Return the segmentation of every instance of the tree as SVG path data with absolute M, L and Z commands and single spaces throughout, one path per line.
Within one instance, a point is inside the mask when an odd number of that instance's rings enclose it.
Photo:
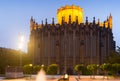
M 6 48 L 1 48 L 0 46 L 0 65 L 1 73 L 4 74 L 5 72 L 5 68 L 8 66 L 19 66 L 20 64 L 20 52 L 17 50 L 10 49 Z M 29 55 L 23 52 L 21 52 L 22 56 L 22 61 L 23 65 L 31 63 L 30 62 L 30 61 L 28 56 Z
M 120 63 L 120 54 L 116 52 L 111 52 L 111 53 L 107 58 L 105 61 L 107 63 L 111 63 L 112 64 L 116 63 Z
M 0 75 L 2 73 L 0 68 Z
M 42 69 L 46 72 L 47 72 L 47 67 L 46 66 L 42 64 L 40 67 Z
M 24 64 L 23 69 L 25 74 L 32 74 L 33 70 L 33 66 L 29 64 L 25 65 Z
M 104 70 L 104 72 L 107 77 L 108 80 L 108 72 L 111 71 L 112 68 L 110 63 L 105 63 L 101 65 L 100 64 L 100 68 L 103 72 Z M 104 77 L 103 76 L 103 78 L 104 78 Z
M 120 47 L 118 46 L 117 45 L 117 50 L 116 50 L 119 55 L 120 53 Z
M 83 64 L 79 64 L 75 66 L 74 69 L 78 74 L 78 78 L 80 79 L 80 74 L 84 69 L 84 65 Z
M 116 51 L 112 51 L 105 61 L 107 63 L 111 63 L 112 64 L 116 63 L 120 63 L 120 47 L 118 45 Z
M 115 76 L 119 73 L 117 72 L 120 71 L 120 64 L 119 63 L 115 63 L 113 64 L 112 65 L 112 71 Z
M 57 74 L 58 66 L 57 64 L 52 64 L 48 66 L 47 71 L 48 74 L 53 75 Z
M 96 64 L 91 64 L 87 66 L 87 68 L 93 76 L 93 78 L 95 78 L 94 73 L 95 75 L 95 70 L 96 72 L 99 66 Z
M 42 66 L 37 65 L 35 66 L 33 66 L 33 73 L 38 73 L 40 71 L 41 67 Z

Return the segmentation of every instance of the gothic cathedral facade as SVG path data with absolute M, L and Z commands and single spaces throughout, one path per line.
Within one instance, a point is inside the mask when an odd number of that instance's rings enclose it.
M 88 17 L 87 16 L 85 22 L 83 22 L 83 20 L 84 14 L 83 9 L 78 6 L 73 6 L 75 5 L 70 6 L 66 5 L 67 6 L 62 7 L 57 10 L 57 19 L 58 23 L 56 25 L 53 17 L 51 25 L 50 23 L 49 25 L 46 18 L 45 24 L 43 24 L 43 20 L 41 24 L 36 23 L 33 18 L 31 18 L 30 23 L 30 40 L 28 44 L 28 52 L 30 55 L 32 59 L 32 64 L 37 65 L 41 65 L 43 64 L 47 66 L 51 64 L 58 64 L 60 73 L 64 72 L 62 71 L 73 70 L 74 66 L 78 64 L 82 64 L 86 65 L 91 64 L 103 64 L 106 58 L 110 53 L 110 52 L 115 50 L 115 41 L 113 40 L 112 25 L 112 17 L 110 13 L 110 16 L 105 20 L 107 21 L 101 22 L 100 22 L 99 18 L 97 22 L 95 19 L 95 17 L 93 17 L 93 21 L 91 22 L 88 21 Z

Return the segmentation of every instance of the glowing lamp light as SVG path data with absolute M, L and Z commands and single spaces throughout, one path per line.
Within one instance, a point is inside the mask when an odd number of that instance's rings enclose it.
M 19 49 L 22 50 L 24 41 L 24 36 L 22 35 L 21 34 L 20 38 L 19 42 L 20 40 L 19 45 Z
M 23 44 L 21 42 L 19 45 L 19 49 L 21 50 L 23 46 Z
M 42 64 L 41 67 L 44 67 L 44 64 Z
M 30 64 L 28 65 L 31 67 L 34 65 Z
M 64 77 L 66 80 L 68 78 L 68 74 L 65 74 Z
M 24 42 L 24 36 L 22 34 L 20 40 L 22 42 Z

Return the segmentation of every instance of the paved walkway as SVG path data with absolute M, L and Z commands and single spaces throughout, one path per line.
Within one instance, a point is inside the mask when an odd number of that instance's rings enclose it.
M 109 77 L 108 76 L 108 80 L 107 77 L 102 78 L 104 77 L 102 76 L 95 76 L 95 78 L 90 78 L 90 76 L 81 76 L 81 78 L 79 80 L 77 76 L 74 76 L 75 79 L 76 77 L 76 81 L 120 81 L 120 77 L 119 79 L 115 78 L 117 79 Z
M 120 77 L 119 79 L 110 78 L 106 79 L 107 78 L 103 79 L 103 76 L 96 76 L 95 79 L 91 79 L 90 76 L 81 76 L 80 80 L 79 78 L 78 80 L 78 76 L 71 76 L 73 75 L 69 76 L 69 81 L 120 81 Z M 1 81 L 35 81 L 35 77 L 31 79 L 30 78 L 26 78 L 14 79 L 6 79 L 0 80 Z M 58 81 L 59 78 L 48 78 L 47 81 Z

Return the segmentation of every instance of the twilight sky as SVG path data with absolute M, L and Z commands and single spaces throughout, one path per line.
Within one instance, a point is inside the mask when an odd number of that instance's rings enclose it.
M 46 17 L 48 19 L 48 23 L 49 23 L 53 22 L 51 21 L 53 17 L 54 17 L 56 21 L 56 15 L 57 9 L 61 7 L 61 6 L 70 5 L 74 4 L 75 5 L 79 6 L 84 9 L 84 20 L 86 16 L 88 16 L 88 20 L 92 22 L 93 17 L 96 17 L 96 22 L 99 17 L 101 22 L 102 21 L 106 20 L 107 16 L 111 15 L 109 14 L 111 13 L 113 17 L 113 33 L 114 39 L 116 42 L 116 46 L 120 46 L 120 0 L 0 0 L 0 47 L 10 48 L 13 49 L 17 49 L 18 51 L 19 35 L 21 33 L 24 35 L 25 39 L 25 41 L 23 51 L 27 51 L 27 44 L 29 40 L 30 31 L 29 24 L 29 22 L 32 15 L 36 22 L 41 23 L 41 20 L 44 20 L 44 22 Z

